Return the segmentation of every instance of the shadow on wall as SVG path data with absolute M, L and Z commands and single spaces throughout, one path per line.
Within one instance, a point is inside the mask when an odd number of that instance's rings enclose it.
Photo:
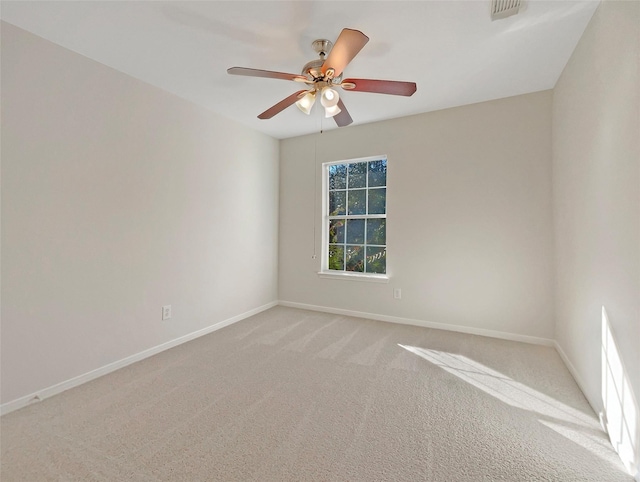
M 611 443 L 621 458 L 628 471 L 633 474 L 640 470 L 640 458 L 638 442 L 640 435 L 637 428 L 639 411 L 637 402 L 628 379 L 628 375 L 622 363 L 605 308 L 603 305 L 602 310 L 602 344 L 601 351 L 602 373 L 602 398 L 604 410 L 600 415 L 602 424 L 608 433 Z

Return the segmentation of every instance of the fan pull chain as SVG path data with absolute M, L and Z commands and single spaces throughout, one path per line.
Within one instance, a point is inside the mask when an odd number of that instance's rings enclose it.
M 318 137 L 314 135 L 314 157 L 313 161 L 314 177 L 314 188 L 312 193 L 314 201 L 313 226 L 313 250 L 312 259 L 317 259 L 317 227 L 318 205 L 317 199 L 318 183 L 317 149 Z M 320 134 L 323 134 L 323 118 L 321 109 L 317 109 L 319 114 Z
M 312 259 L 317 259 L 317 195 L 317 138 L 314 138 L 314 159 L 313 163 L 314 175 L 314 187 L 313 191 L 314 201 L 313 226 L 313 252 Z

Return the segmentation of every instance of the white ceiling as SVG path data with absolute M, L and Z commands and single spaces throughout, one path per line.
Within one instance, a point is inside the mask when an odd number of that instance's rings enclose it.
M 305 63 L 318 57 L 310 45 L 317 37 L 335 40 L 344 26 L 363 31 L 371 40 L 345 70 L 345 77 L 416 81 L 418 91 L 411 97 L 340 91 L 355 125 L 553 88 L 599 2 L 559 0 L 554 1 L 524 0 L 519 15 L 494 22 L 490 21 L 490 0 L 456 1 L 197 1 L 141 2 L 127 1 L 39 2 L 1 1 L 1 19 L 65 47 L 276 138 L 285 138 L 337 127 L 332 119 L 322 119 L 317 106 L 308 118 L 293 106 L 269 120 L 258 120 L 255 116 L 300 88 L 300 84 L 279 80 L 227 75 L 226 69 L 235 65 L 298 74 Z

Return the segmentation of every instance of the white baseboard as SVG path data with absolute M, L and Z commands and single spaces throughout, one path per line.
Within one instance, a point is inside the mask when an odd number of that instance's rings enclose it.
M 596 414 L 599 416 L 601 415 L 602 407 L 599 403 L 596 403 L 596 401 L 590 400 L 587 394 L 586 386 L 579 374 L 571 362 L 569 358 L 561 346 L 557 341 L 554 341 L 554 346 L 561 358 L 587 400 Z M 603 426 L 602 426 L 603 430 L 607 429 Z
M 300 303 L 280 300 L 278 304 L 282 306 L 330 313 L 342 315 L 375 320 L 444 330 L 508 340 L 547 346 L 554 346 L 555 341 L 551 339 L 515 334 L 511 333 L 457 325 L 453 325 L 428 321 L 362 312 Z
M 274 301 L 269 303 L 196 331 L 161 344 L 73 378 L 43 389 L 31 394 L 0 405 L 0 415 L 6 414 L 47 398 L 90 381 L 166 350 L 210 333 L 276 306 L 278 302 Z

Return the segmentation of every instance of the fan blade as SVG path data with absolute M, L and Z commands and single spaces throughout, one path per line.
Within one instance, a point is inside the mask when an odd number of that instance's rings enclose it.
M 343 29 L 330 52 L 322 67 L 322 73 L 325 74 L 329 68 L 334 69 L 334 77 L 338 77 L 342 73 L 344 69 L 367 43 L 370 39 L 364 34 L 357 30 L 345 28 Z
M 305 82 L 309 79 L 301 75 L 292 74 L 279 72 L 255 69 L 240 67 L 232 67 L 227 70 L 228 74 L 237 75 L 258 77 L 297 81 Z
M 409 96 L 413 95 L 417 89 L 416 83 L 399 81 L 378 80 L 368 79 L 345 79 L 340 83 L 345 84 L 354 84 L 356 87 L 343 87 L 347 90 L 375 93 L 388 94 L 394 95 Z
M 333 117 L 336 123 L 339 127 L 343 127 L 348 125 L 352 123 L 353 121 L 342 100 L 343 99 L 339 99 L 338 105 L 341 110 L 341 112 L 337 114 Z
M 301 96 L 307 92 L 306 90 L 301 90 L 284 99 L 262 113 L 257 117 L 260 119 L 269 119 L 279 113 L 283 110 L 296 102 Z

